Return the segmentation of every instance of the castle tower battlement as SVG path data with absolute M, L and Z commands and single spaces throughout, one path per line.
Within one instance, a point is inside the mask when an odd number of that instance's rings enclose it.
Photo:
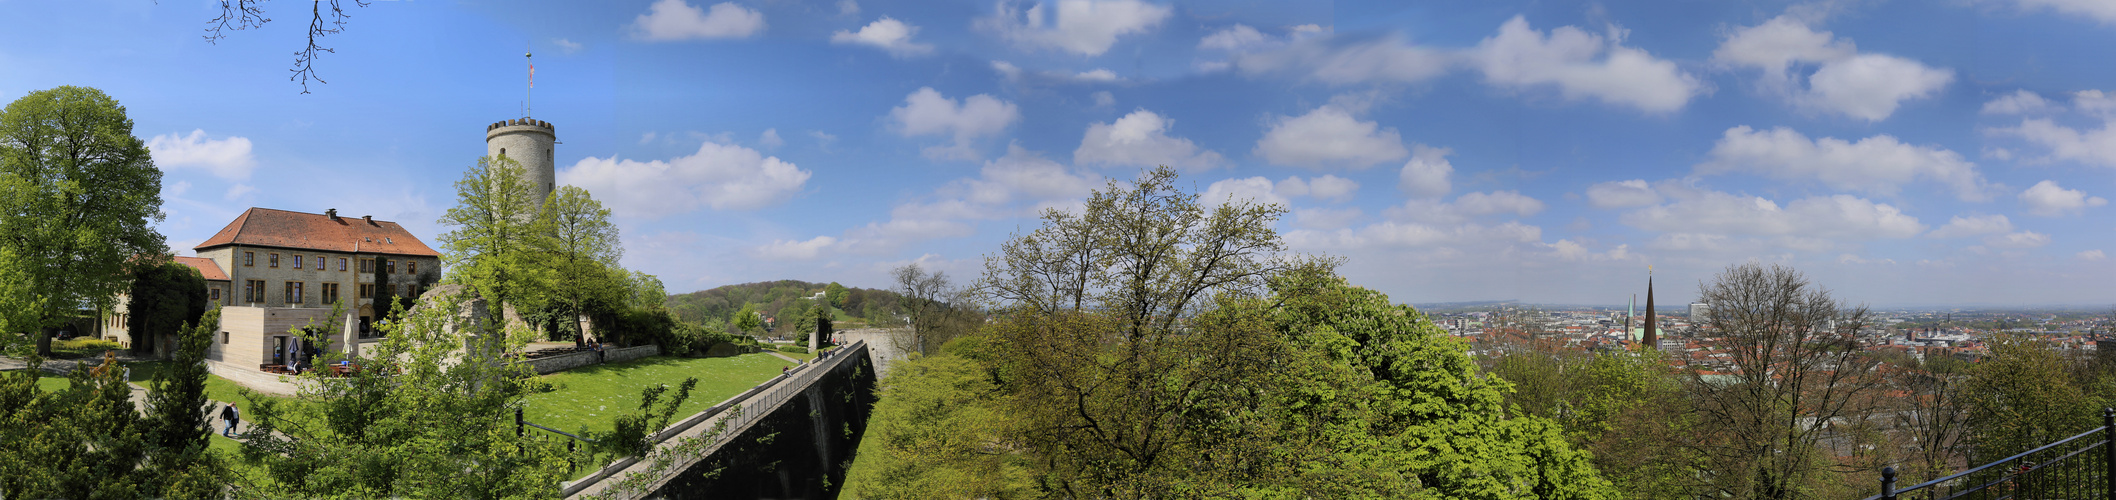
M 521 118 L 492 123 L 487 129 L 488 156 L 505 156 L 521 164 L 525 171 L 525 179 L 531 188 L 531 194 L 540 205 L 555 189 L 555 165 L 554 146 L 556 142 L 555 127 L 548 122 L 527 118 Z

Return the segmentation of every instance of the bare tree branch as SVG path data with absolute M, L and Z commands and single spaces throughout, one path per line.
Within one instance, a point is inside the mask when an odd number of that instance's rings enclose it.
M 302 94 L 309 94 L 308 81 L 328 84 L 315 73 L 314 63 L 322 53 L 336 53 L 333 48 L 322 45 L 321 38 L 343 32 L 346 22 L 351 16 L 344 8 L 341 0 L 311 0 L 311 22 L 307 31 L 307 41 L 304 49 L 295 52 L 295 63 L 288 80 L 298 82 L 302 87 Z M 268 0 L 221 0 L 221 15 L 208 21 L 204 38 L 210 43 L 216 43 L 225 38 L 230 30 L 238 31 L 261 27 L 272 20 L 264 15 L 261 4 Z M 354 6 L 365 7 L 370 6 L 370 0 L 353 0 Z

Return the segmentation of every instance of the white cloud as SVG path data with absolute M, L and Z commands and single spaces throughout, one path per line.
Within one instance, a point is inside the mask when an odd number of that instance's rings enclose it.
M 2023 10 L 2037 10 L 2046 8 L 2059 13 L 2065 14 L 2082 15 L 2091 17 L 2105 24 L 2116 24 L 2116 3 L 2105 0 L 2012 0 Z
M 202 129 L 196 129 L 188 135 L 166 134 L 155 136 L 148 141 L 147 145 L 157 166 L 164 168 L 201 168 L 220 178 L 234 180 L 248 179 L 256 165 L 250 140 L 244 137 L 233 136 L 217 139 L 209 139 Z
M 1990 236 L 1983 239 L 1984 243 L 1991 247 L 2009 249 L 2023 249 L 2040 247 L 2048 244 L 2051 240 L 2049 235 L 2032 231 L 2022 231 L 2008 234 Z
M 1384 221 L 1355 229 L 1340 229 L 1333 231 L 1297 230 L 1286 233 L 1285 238 L 1289 246 L 1297 250 L 1348 250 L 1370 248 L 1438 248 L 1445 251 L 1456 251 L 1460 248 L 1469 248 L 1541 243 L 1540 227 L 1512 222 L 1489 226 L 1479 224 L 1445 225 Z
M 1986 114 L 2011 115 L 2039 114 L 2057 111 L 2059 107 L 2034 92 L 2022 89 L 2010 94 L 2006 94 L 1985 103 L 1981 109 L 1981 113 Z
M 632 26 L 634 37 L 654 41 L 670 41 L 696 39 L 743 38 L 754 36 L 765 30 L 766 24 L 762 13 L 731 2 L 718 3 L 706 10 L 690 5 L 684 0 L 658 0 L 650 6 L 649 13 L 637 16 Z
M 1114 106 L 1115 100 L 1113 94 L 1108 91 L 1097 91 L 1091 95 L 1095 108 L 1109 108 Z
M 839 30 L 833 33 L 830 41 L 834 44 L 851 44 L 872 46 L 884 50 L 894 57 L 902 58 L 930 54 L 933 50 L 933 45 L 915 42 L 911 39 L 916 35 L 920 28 L 889 17 L 884 16 L 854 32 Z
M 890 221 L 869 224 L 846 232 L 837 245 L 854 251 L 876 253 L 892 251 L 909 242 L 928 239 L 966 236 L 974 233 L 974 226 L 963 221 L 997 219 L 1035 215 L 1040 209 L 1062 206 L 1065 200 L 1085 197 L 1102 179 L 1091 172 L 1073 173 L 1064 166 L 1016 145 L 1010 145 L 1006 156 L 985 162 L 979 177 L 958 179 L 936 189 L 932 197 L 925 201 L 902 203 L 892 209 Z
M 1662 197 L 1642 179 L 1605 182 L 1592 185 L 1585 191 L 1590 205 L 1599 208 L 1623 208 L 1652 205 L 1662 202 Z
M 1258 142 L 1253 152 L 1274 164 L 1316 168 L 1342 167 L 1363 168 L 1379 163 L 1402 158 L 1408 154 L 1401 141 L 1399 133 L 1394 128 L 1382 128 L 1374 121 L 1360 121 L 1347 111 L 1335 105 L 1324 105 L 1298 117 L 1279 117 L 1273 120 L 1269 130 Z
M 1399 36 L 1389 36 L 1378 39 L 1339 43 L 1329 39 L 1329 29 L 1313 25 L 1298 27 L 1284 39 L 1264 35 L 1246 26 L 1239 25 L 1209 36 L 1200 42 L 1200 48 L 1230 51 L 1230 61 L 1200 64 L 1207 69 L 1233 67 L 1251 76 L 1278 73 L 1295 75 L 1299 78 L 1334 85 L 1349 85 L 1375 83 L 1417 83 L 1442 75 L 1454 64 L 1452 56 L 1444 51 L 1415 45 Z
M 2050 151 L 2048 159 L 2076 161 L 2107 166 L 2116 166 L 2116 130 L 2106 121 L 2101 128 L 2084 131 L 2057 124 L 2048 118 L 2032 118 L 2023 120 L 2019 126 L 1987 129 L 1989 134 L 2018 136 L 2031 143 L 2042 146 Z
M 812 174 L 791 163 L 736 145 L 706 142 L 693 155 L 643 162 L 627 159 L 589 157 L 558 173 L 559 182 L 584 188 L 595 194 L 619 216 L 655 218 L 684 213 L 707 207 L 717 210 L 753 209 L 779 202 L 799 191 Z
M 1871 121 L 1880 121 L 1892 115 L 1902 101 L 1933 96 L 1953 80 L 1953 70 L 1931 68 L 1913 60 L 1881 54 L 1860 54 L 1851 40 L 1836 39 L 1832 33 L 1815 31 L 1794 15 L 1782 15 L 1755 26 L 1740 29 L 1730 35 L 1714 53 L 1714 59 L 1722 64 L 1759 69 L 1764 74 L 1760 84 L 1766 90 L 1784 95 L 1799 105 Z M 1806 77 L 1803 89 L 1800 67 L 1816 65 L 1817 69 Z
M 2109 202 L 2105 198 L 2089 196 L 2082 191 L 2063 188 L 2051 180 L 2044 180 L 2019 194 L 2018 198 L 2028 209 L 2031 214 L 2042 216 L 2051 217 L 2082 213 L 2086 208 L 2104 206 Z
M 2014 226 L 2007 217 L 2000 215 L 1973 215 L 1968 217 L 1958 216 L 1952 217 L 1949 223 L 1925 235 L 1930 238 L 1958 238 L 1999 233 L 2004 233 L 2014 230 Z
M 995 60 L 990 63 L 995 72 L 1000 73 L 1004 79 L 1011 81 L 1019 81 L 1024 73 L 1022 69 L 1010 62 Z
M 1729 129 L 1714 146 L 1707 161 L 1697 165 L 1697 171 L 1706 174 L 1746 171 L 1780 179 L 1815 179 L 1833 188 L 1859 190 L 1881 194 L 1895 194 L 1901 185 L 1920 178 L 1937 181 L 1952 187 L 1959 198 L 1966 200 L 1986 200 L 1985 182 L 1973 165 L 1955 152 L 1943 148 L 1911 146 L 1885 134 L 1862 139 L 1855 143 L 1828 137 L 1812 140 L 1796 131 L 1782 127 L 1760 132 L 1745 125 Z
M 974 26 L 996 33 L 1007 40 L 1028 48 L 1047 48 L 1084 56 L 1098 56 L 1108 51 L 1121 36 L 1145 32 L 1159 25 L 1172 14 L 1173 8 L 1132 0 L 1056 0 L 1054 6 L 1039 2 L 1024 10 L 1005 0 L 996 4 L 994 16 L 977 19 Z
M 904 105 L 891 109 L 891 116 L 895 129 L 904 136 L 940 135 L 951 136 L 955 143 L 948 147 L 929 147 L 924 151 L 930 158 L 976 159 L 978 155 L 970 147 L 969 142 L 979 137 L 996 134 L 1021 119 L 1017 105 L 985 94 L 972 95 L 960 101 L 946 97 L 930 87 L 923 87 L 906 97 Z
M 1217 181 L 1210 185 L 1200 196 L 1199 202 L 1207 206 L 1218 206 L 1223 204 L 1244 202 L 1256 204 L 1274 204 L 1290 206 L 1291 202 L 1287 197 L 1278 193 L 1273 182 L 1263 177 L 1250 177 Z
M 1081 72 L 1074 75 L 1073 79 L 1086 82 L 1101 82 L 1105 83 L 1122 81 L 1122 79 L 1109 69 L 1098 68 L 1097 69 Z
M 1338 202 L 1349 201 L 1359 186 L 1355 181 L 1331 175 L 1324 175 L 1304 180 L 1296 176 L 1279 181 L 1274 187 L 1277 191 L 1288 196 L 1305 196 L 1323 200 Z
M 1895 207 L 1848 195 L 1806 198 L 1790 202 L 1783 207 L 1768 199 L 1720 192 L 1688 193 L 1671 203 L 1645 208 L 1624 214 L 1620 219 L 1623 223 L 1643 229 L 1673 233 L 1740 234 L 1764 236 L 1788 236 L 1837 240 L 1857 240 L 1883 238 L 1908 238 L 1924 232 L 1927 226 Z
M 1343 228 L 1348 226 L 1363 214 L 1361 209 L 1353 207 L 1339 209 L 1323 208 L 1308 208 L 1296 209 L 1293 213 L 1296 225 L 1303 228 L 1322 230 L 1330 230 Z
M 2073 93 L 2073 103 L 2076 108 L 2083 113 L 2100 116 L 2106 119 L 2116 117 L 2111 115 L 2111 111 L 2116 111 L 2116 94 L 2106 93 L 2100 90 L 2090 89 Z
M 2089 261 L 2097 261 L 2104 260 L 2106 256 L 2102 250 L 2098 249 L 2094 249 L 2090 250 L 2082 251 L 2074 255 L 2079 259 Z
M 229 187 L 224 195 L 224 199 L 230 201 L 234 201 L 247 196 L 256 192 L 258 188 L 245 184 L 238 183 Z
M 571 41 L 565 38 L 556 38 L 551 41 L 565 53 L 570 54 L 577 53 L 583 49 L 583 45 L 579 43 Z
M 861 9 L 856 0 L 839 0 L 836 5 L 839 11 L 839 15 L 844 16 L 855 16 L 859 14 Z
M 1423 197 L 1443 197 L 1451 191 L 1450 175 L 1454 169 L 1446 157 L 1453 152 L 1448 148 L 1437 148 L 1421 144 L 1413 144 L 1411 158 L 1402 169 L 1399 176 L 1399 188 L 1409 195 Z
M 1170 136 L 1167 132 L 1174 125 L 1175 121 L 1144 109 L 1139 109 L 1111 123 L 1097 122 L 1089 125 L 1079 146 L 1074 153 L 1074 161 L 1081 164 L 1101 164 L 1131 166 L 1152 166 L 1161 165 L 1189 169 L 1207 169 L 1224 163 L 1224 158 L 1217 152 L 1201 149 L 1188 139 Z
M 779 240 L 752 248 L 751 253 L 757 257 L 772 260 L 811 260 L 819 256 L 822 250 L 829 247 L 837 242 L 837 238 L 829 236 L 818 236 L 805 241 Z
M 1521 216 L 1530 216 L 1543 210 L 1546 206 L 1536 199 L 1522 195 L 1514 190 L 1469 193 L 1457 198 L 1454 204 L 1461 213 L 1472 216 L 1505 213 L 1511 213 Z
M 760 135 L 759 144 L 768 149 L 774 149 L 784 145 L 784 141 L 777 132 L 775 128 L 769 128 Z
M 1546 36 L 1530 27 L 1524 17 L 1517 15 L 1502 25 L 1497 34 L 1482 41 L 1470 54 L 1475 66 L 1483 72 L 1486 81 L 1495 85 L 1519 87 L 1554 85 L 1568 100 L 1592 97 L 1609 103 L 1632 106 L 1648 112 L 1669 112 L 1682 108 L 1690 98 L 1702 92 L 1704 87 L 1696 78 L 1682 71 L 1671 61 L 1656 58 L 1642 50 L 1622 45 L 1620 32 L 1607 38 L 1570 26 L 1556 28 Z
M 1846 115 L 1871 121 L 1880 121 L 1890 116 L 1904 100 L 1931 97 L 1953 80 L 1953 70 L 1929 68 L 1913 60 L 1879 54 L 1864 54 L 1825 64 L 1808 78 L 1815 104 Z
M 163 198 L 174 198 L 179 197 L 188 192 L 192 185 L 189 181 L 179 181 L 165 185 Z

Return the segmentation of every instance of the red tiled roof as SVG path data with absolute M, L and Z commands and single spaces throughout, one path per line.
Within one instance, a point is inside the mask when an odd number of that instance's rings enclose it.
M 204 279 L 211 281 L 230 281 L 230 277 L 211 259 L 196 257 L 174 256 L 175 262 L 189 266 L 199 271 Z
M 200 251 L 227 245 L 249 245 L 342 252 L 353 252 L 438 257 L 437 253 L 395 222 L 340 216 L 337 220 L 325 215 L 252 207 L 219 232 L 196 247 Z

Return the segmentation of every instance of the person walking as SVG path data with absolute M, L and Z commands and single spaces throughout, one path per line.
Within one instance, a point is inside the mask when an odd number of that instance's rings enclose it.
M 235 404 L 230 403 L 223 408 L 221 413 L 221 417 L 224 421 L 225 427 L 223 434 L 226 437 L 231 437 L 239 422 L 240 418 L 240 413 Z

